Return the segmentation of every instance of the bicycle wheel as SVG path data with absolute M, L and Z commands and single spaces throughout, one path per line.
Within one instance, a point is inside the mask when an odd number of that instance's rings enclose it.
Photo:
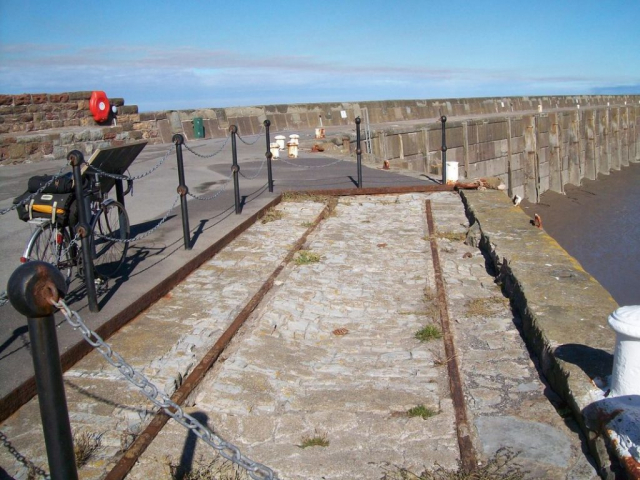
M 123 240 L 128 240 L 130 235 L 130 227 L 127 213 L 122 204 L 115 201 L 101 204 L 99 213 L 92 220 L 92 248 L 94 268 L 98 277 L 109 278 L 114 276 L 123 264 L 129 245 Z
M 70 237 L 67 228 L 61 227 L 47 222 L 39 225 L 33 233 L 28 243 L 24 256 L 26 260 L 38 260 L 50 263 L 57 267 L 63 275 L 68 284 L 70 280 L 73 262 L 72 256 L 70 252 Z

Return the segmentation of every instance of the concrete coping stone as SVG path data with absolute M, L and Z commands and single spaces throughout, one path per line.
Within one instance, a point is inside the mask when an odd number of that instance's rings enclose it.
M 522 316 L 525 341 L 538 357 L 543 373 L 554 391 L 567 403 L 586 436 L 591 452 L 601 467 L 611 463 L 607 447 L 626 465 L 629 459 L 614 448 L 621 433 L 612 428 L 613 421 L 602 431 L 605 422 L 595 422 L 593 418 L 594 405 L 604 398 L 613 366 L 615 335 L 607 324 L 607 317 L 619 307 L 609 293 L 572 257 L 549 235 L 530 224 L 530 218 L 501 191 L 462 191 L 461 195 L 472 224 L 478 223 L 481 233 L 480 248 L 490 257 L 505 291 L 514 307 Z M 636 410 L 629 408 L 627 417 L 633 416 Z M 606 445 L 603 437 L 607 437 L 610 441 Z

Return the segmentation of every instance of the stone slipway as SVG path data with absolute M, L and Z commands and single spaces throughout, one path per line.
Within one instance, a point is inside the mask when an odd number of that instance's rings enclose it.
M 524 334 L 529 346 L 539 359 L 541 368 L 552 389 L 564 400 L 587 436 L 590 449 L 605 472 L 610 462 L 603 436 L 586 427 L 585 409 L 601 398 L 612 369 L 615 335 L 607 323 L 607 317 L 619 306 L 608 292 L 594 279 L 549 235 L 531 225 L 529 217 L 518 207 L 514 207 L 504 192 L 490 191 L 461 191 L 470 219 L 476 222 L 479 228 L 481 249 L 490 257 L 513 307 L 522 317 Z

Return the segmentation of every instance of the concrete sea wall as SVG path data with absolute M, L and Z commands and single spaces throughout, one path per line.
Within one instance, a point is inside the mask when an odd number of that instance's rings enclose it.
M 88 110 L 89 91 L 57 94 L 0 95 L 0 165 L 65 157 L 69 150 L 78 149 L 89 155 L 96 149 L 146 138 L 151 143 L 169 143 L 175 133 L 182 133 L 188 141 L 194 139 L 193 119 L 203 118 L 204 138 L 220 138 L 228 136 L 229 125 L 237 125 L 241 136 L 261 133 L 263 120 L 270 119 L 273 132 L 294 131 L 318 127 L 344 127 L 343 133 L 353 136 L 357 116 L 375 126 L 372 131 L 372 152 L 364 159 L 377 165 L 388 159 L 391 165 L 429 173 L 437 172 L 441 164 L 441 115 L 447 115 L 447 160 L 459 162 L 460 174 L 467 177 L 500 176 L 509 187 L 510 192 L 536 202 L 545 190 L 561 191 L 567 183 L 579 185 L 582 178 L 595 179 L 598 173 L 605 173 L 640 160 L 640 95 L 625 95 L 517 97 L 321 103 L 179 110 L 139 113 L 136 106 L 124 106 L 124 99 L 112 99 L 118 107 L 117 124 L 97 125 Z
M 640 160 L 640 104 L 636 101 L 622 100 L 622 104 L 610 102 L 600 105 L 575 104 L 572 108 L 541 105 L 539 113 L 528 112 L 523 114 L 516 112 L 505 115 L 489 115 L 460 120 L 455 118 L 446 122 L 447 161 L 458 161 L 460 174 L 468 178 L 495 176 L 502 178 L 512 194 L 517 194 L 533 202 L 537 202 L 541 194 L 548 190 L 563 192 L 566 184 L 580 185 L 581 179 L 596 179 L 598 174 L 604 174 Z M 388 159 L 392 165 L 428 173 L 440 173 L 442 161 L 441 147 L 442 143 L 441 121 L 428 122 L 382 128 L 373 132 L 372 161 L 380 163 Z M 544 112 L 551 106 L 552 111 Z

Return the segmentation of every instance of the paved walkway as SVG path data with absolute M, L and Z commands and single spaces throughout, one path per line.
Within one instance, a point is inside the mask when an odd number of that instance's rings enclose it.
M 285 479 L 398 478 L 403 467 L 417 473 L 438 464 L 447 469 L 455 469 L 460 455 L 442 340 L 421 343 L 413 335 L 426 325 L 437 325 L 434 271 L 425 212 L 425 200 L 431 200 L 451 320 L 474 447 L 482 464 L 503 446 L 520 455 L 509 464 L 527 471 L 527 478 L 591 479 L 597 476 L 583 453 L 577 427 L 555 410 L 563 406 L 544 384 L 520 336 L 519 323 L 488 272 L 481 251 L 463 243 L 468 224 L 459 195 L 452 193 L 342 197 L 332 214 L 312 229 L 326 205 L 315 202 L 286 202 L 279 205 L 270 222 L 256 224 L 110 340 L 116 349 L 170 395 L 284 258 L 286 253 L 305 232 L 313 230 L 303 249 L 319 255 L 318 261 L 303 266 L 291 261 L 278 276 L 271 292 L 265 297 L 196 392 L 187 401 L 188 410 L 255 461 L 263 462 Z M 82 478 L 101 478 L 149 421 L 149 406 L 94 352 L 65 374 L 73 430 L 101 435 L 101 445 L 81 472 Z M 171 478 L 170 474 L 211 463 L 214 451 L 171 421 L 141 458 L 127 478 Z M 35 399 L 0 427 L 15 449 L 38 465 L 46 465 Z M 27 471 L 4 449 L 0 449 L 0 465 L 15 478 L 27 478 Z M 435 414 L 429 418 L 409 417 L 408 410 L 422 405 Z M 312 438 L 327 441 L 327 446 L 299 447 Z M 210 468 L 229 468 L 218 462 Z

